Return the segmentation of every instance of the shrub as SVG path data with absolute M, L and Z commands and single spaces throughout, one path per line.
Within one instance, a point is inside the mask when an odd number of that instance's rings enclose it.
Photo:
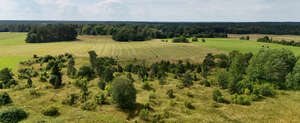
M 300 60 L 299 58 L 295 65 L 295 67 L 294 67 L 292 72 L 290 73 L 289 74 L 286 78 L 286 87 L 289 89 L 300 90 Z
M 226 89 L 228 87 L 229 79 L 229 74 L 226 72 L 222 71 L 218 71 L 216 75 L 216 79 L 218 83 L 218 84 L 222 89 Z
M 214 101 L 218 101 L 218 97 L 222 97 L 222 96 L 221 92 L 217 89 L 213 90 L 213 99 Z
M 104 93 L 101 93 L 96 95 L 95 94 L 94 99 L 95 103 L 99 105 L 104 104 L 106 104 L 106 97 Z
M 0 106 L 6 105 L 12 103 L 12 101 L 8 93 L 6 92 L 2 92 L 4 93 L 0 93 Z
M 42 110 L 42 114 L 46 116 L 58 116 L 59 115 L 59 111 L 57 107 L 51 106 L 50 107 L 46 107 Z
M 79 69 L 78 73 L 77 74 L 78 77 L 81 78 L 85 78 L 89 80 L 91 80 L 93 78 L 94 74 L 94 73 L 91 67 L 87 66 L 81 66 Z
M 139 116 L 142 120 L 147 121 L 148 121 L 150 116 L 149 117 L 150 113 L 148 109 L 142 109 L 139 114 Z
M 250 105 L 251 104 L 249 100 L 246 96 L 234 94 L 233 96 L 232 94 L 232 102 L 236 104 L 245 105 Z
M 40 93 L 35 89 L 30 89 L 29 91 L 29 95 L 33 96 L 34 97 L 39 97 L 40 95 Z
M 0 73 L 0 89 L 10 88 L 11 87 L 15 85 L 17 85 L 17 83 L 13 78 L 14 75 L 13 74 L 11 70 L 7 68 L 5 68 L 1 70 Z
M 27 114 L 23 109 L 16 107 L 9 107 L 5 109 L 2 109 L 0 112 L 0 122 L 5 123 L 17 123 L 22 120 L 26 118 L 27 118 Z
M 175 38 L 173 40 L 174 43 L 188 43 L 189 41 L 186 37 L 182 36 Z
M 168 97 L 171 98 L 175 98 L 175 96 L 173 90 L 174 89 L 169 89 L 167 92 Z
M 102 90 L 104 90 L 106 85 L 106 82 L 102 79 L 101 78 L 98 82 L 98 87 Z
M 153 89 L 149 83 L 150 82 L 144 82 L 142 86 L 143 89 L 146 90 L 152 90 Z
M 78 95 L 76 94 L 71 94 L 67 95 L 67 96 L 62 102 L 62 104 L 68 105 L 72 105 L 76 104 L 76 100 L 78 99 Z
M 184 104 L 185 107 L 189 109 L 195 109 L 195 108 L 192 104 L 191 102 L 185 101 Z
M 86 110 L 91 111 L 95 110 L 97 106 L 95 104 L 93 101 L 87 101 L 83 103 L 81 107 L 82 110 Z
M 122 108 L 128 109 L 133 108 L 134 105 L 136 101 L 136 94 L 137 92 L 132 82 L 130 82 L 130 80 L 123 78 L 116 78 L 112 83 L 111 89 L 112 93 L 112 99 Z
M 259 95 L 270 97 L 272 97 L 276 95 L 275 89 L 274 88 L 271 84 L 265 83 L 266 84 L 259 85 L 255 85 L 253 91 L 254 94 Z
M 192 86 L 193 84 L 193 79 L 191 73 L 188 72 L 184 74 L 182 80 L 181 79 L 183 86 L 188 87 Z
M 62 75 L 61 70 L 58 66 L 58 65 L 57 61 L 54 66 L 53 65 L 52 69 L 49 81 L 54 87 L 56 89 L 60 87 L 61 87 L 62 83 Z

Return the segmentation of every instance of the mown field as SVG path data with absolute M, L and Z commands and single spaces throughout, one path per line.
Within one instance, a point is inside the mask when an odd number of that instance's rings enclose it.
M 172 60 L 185 59 L 189 59 L 194 62 L 201 62 L 207 53 L 227 53 L 233 50 L 238 50 L 242 52 L 256 52 L 263 46 L 271 48 L 285 48 L 289 49 L 300 56 L 300 49 L 296 47 L 285 46 L 274 44 L 258 43 L 254 41 L 243 41 L 236 39 L 211 38 L 206 39 L 206 43 L 198 42 L 185 44 L 181 43 L 162 42 L 158 39 L 144 42 L 136 42 L 122 43 L 113 41 L 110 36 L 79 36 L 79 41 L 70 42 L 31 44 L 23 43 L 27 33 L 0 33 L 0 68 L 9 67 L 16 70 L 18 62 L 30 58 L 33 54 L 42 55 L 54 55 L 63 54 L 67 52 L 76 56 L 76 69 L 85 64 L 89 64 L 88 55 L 88 50 L 95 50 L 99 56 L 108 56 L 117 57 L 121 60 L 127 61 L 136 58 L 141 60 L 145 59 L 147 63 L 164 59 Z M 195 81 L 193 86 L 187 89 L 179 89 L 175 86 L 182 83 L 171 75 L 167 79 L 167 85 L 159 85 L 158 79 L 150 83 L 152 87 L 155 88 L 155 92 L 142 89 L 143 82 L 139 80 L 135 74 L 133 78 L 137 80 L 134 84 L 138 91 L 137 100 L 137 104 L 143 104 L 149 102 L 149 95 L 154 93 L 156 96 L 156 103 L 153 107 L 155 111 L 154 113 L 168 115 L 165 121 L 171 123 L 175 122 L 184 123 L 213 122 L 233 122 L 237 123 L 258 122 L 300 122 L 300 91 L 277 91 L 277 95 L 273 98 L 267 98 L 253 103 L 249 106 L 245 106 L 233 104 L 216 104 L 212 99 L 212 92 L 215 87 L 207 87 L 200 85 L 200 81 Z M 33 86 L 40 96 L 36 97 L 30 94 L 31 88 L 19 89 L 26 85 L 26 81 L 18 80 L 20 84 L 15 88 L 7 90 L 0 90 L 8 92 L 12 99 L 14 104 L 19 106 L 29 113 L 29 117 L 21 123 L 88 123 L 111 122 L 116 123 L 142 121 L 137 114 L 132 116 L 126 111 L 120 110 L 115 104 L 98 106 L 95 111 L 85 111 L 81 110 L 79 105 L 71 106 L 62 105 L 61 102 L 68 94 L 75 93 L 80 93 L 80 90 L 72 85 L 72 80 L 64 75 L 63 80 L 64 85 L 62 89 L 53 89 L 49 83 L 45 83 L 39 82 L 38 78 L 33 78 Z M 48 117 L 41 114 L 41 109 L 47 106 L 53 105 L 59 108 L 60 115 L 56 117 Z M 98 78 L 89 82 L 89 90 L 92 96 L 102 91 L 97 87 Z M 174 105 L 170 105 L 170 100 L 166 94 L 168 89 L 173 89 L 176 98 L 172 99 L 177 103 Z M 195 107 L 194 111 L 184 107 L 184 101 L 190 101 Z M 226 90 L 222 90 L 225 98 L 230 99 L 230 96 Z M 193 96 L 187 96 L 189 91 Z M 209 77 L 214 79 L 214 76 Z
M 243 36 L 246 37 L 244 36 L 249 36 L 251 40 L 257 40 L 259 38 L 263 38 L 264 36 L 268 36 L 273 39 L 276 40 L 289 40 L 300 41 L 300 36 L 296 35 L 278 35 L 262 34 L 229 34 L 228 36 L 229 38 L 233 38 L 238 39 Z
M 99 56 L 107 56 L 118 57 L 122 60 L 130 60 L 135 58 L 142 59 L 146 60 L 147 62 L 158 61 L 163 59 L 174 60 L 182 59 L 183 60 L 188 59 L 193 62 L 201 62 L 204 56 L 208 53 L 213 53 L 213 54 L 229 52 L 233 50 L 238 50 L 242 52 L 256 52 L 263 46 L 273 48 L 284 48 L 292 50 L 296 55 L 300 55 L 300 51 L 299 47 L 283 46 L 278 44 L 258 43 L 253 40 L 247 41 L 237 39 L 225 38 L 211 38 L 206 39 L 206 43 L 199 42 L 186 44 L 182 43 L 177 44 L 175 43 L 171 43 L 171 40 L 167 43 L 160 40 L 156 39 L 150 41 L 142 42 L 116 42 L 112 40 L 110 36 L 79 36 L 77 41 L 69 42 L 48 43 L 32 44 L 26 44 L 24 41 L 26 37 L 26 33 L 0 33 L 0 68 L 6 67 L 10 67 L 14 69 L 17 67 L 18 62 L 26 59 L 33 56 L 33 54 L 42 55 L 48 55 L 46 54 L 54 55 L 66 53 L 66 52 L 71 53 L 78 57 L 86 57 L 88 56 L 87 52 L 94 49 Z M 291 37 L 288 36 L 283 36 L 287 39 Z M 298 36 L 291 36 L 294 38 Z

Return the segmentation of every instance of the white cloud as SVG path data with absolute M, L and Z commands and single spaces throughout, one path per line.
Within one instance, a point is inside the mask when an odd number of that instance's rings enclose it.
M 300 17 L 298 13 L 300 10 L 299 6 L 300 2 L 299 0 L 290 0 L 286 1 L 280 0 L 0 0 L 0 19 L 6 19 L 49 20 L 97 20 L 101 21 L 114 20 L 126 20 L 149 21 L 300 21 Z

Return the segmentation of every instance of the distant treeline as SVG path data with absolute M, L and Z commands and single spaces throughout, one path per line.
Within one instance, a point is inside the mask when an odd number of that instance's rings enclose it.
M 296 35 L 300 35 L 300 23 L 273 23 L 269 22 L 247 23 L 167 23 L 159 22 L 155 23 L 139 22 L 104 22 L 100 23 L 94 22 L 61 22 L 72 26 L 77 29 L 78 34 L 87 35 L 113 35 L 114 40 L 126 41 L 135 40 L 139 41 L 144 40 L 148 40 L 154 38 L 171 38 L 183 36 L 195 36 L 203 38 L 210 37 L 227 37 L 227 34 L 277 34 L 281 35 L 285 34 Z M 28 22 L 24 23 L 19 22 L 17 23 L 0 23 L 0 32 L 27 32 L 34 27 L 40 25 L 47 24 L 47 22 L 41 22 L 33 23 Z M 58 21 L 54 23 L 59 23 Z
M 75 40 L 77 36 L 77 32 L 75 28 L 69 25 L 61 24 L 48 24 L 50 25 L 45 25 L 41 26 L 33 27 L 27 35 L 26 42 L 29 43 L 41 43 L 45 42 L 70 41 Z
M 273 43 L 285 45 L 292 46 L 300 47 L 300 42 L 296 42 L 293 40 L 289 41 L 285 40 L 272 40 L 274 39 L 267 37 L 269 36 L 264 36 L 266 37 L 260 38 L 256 41 L 258 42 Z

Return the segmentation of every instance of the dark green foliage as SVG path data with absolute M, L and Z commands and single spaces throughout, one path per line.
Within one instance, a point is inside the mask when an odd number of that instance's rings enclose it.
M 144 82 L 142 86 L 143 89 L 146 90 L 152 90 L 154 88 L 152 88 L 150 83 L 148 82 Z
M 81 97 L 80 95 L 81 101 L 85 102 L 87 99 L 89 94 L 88 89 L 88 80 L 84 79 L 78 79 L 73 83 L 74 85 L 74 86 L 78 87 L 81 91 Z
M 12 103 L 12 101 L 10 97 L 7 92 L 4 92 L 0 93 L 0 106 L 6 105 Z
M 260 38 L 256 41 L 259 42 L 274 43 L 284 45 L 286 45 L 300 47 L 300 43 L 298 42 L 292 41 L 294 40 L 288 41 L 284 40 L 278 41 L 280 40 L 273 40 L 268 37 L 268 36 L 264 36 L 266 37 Z
M 112 88 L 112 98 L 121 108 L 125 108 L 128 109 L 133 108 L 134 105 L 136 101 L 136 94 L 137 92 L 132 82 L 130 82 L 130 80 L 122 78 L 116 78 L 112 83 L 111 90 Z
M 184 104 L 185 107 L 189 109 L 195 109 L 195 105 L 194 107 L 191 102 L 185 101 Z
M 101 77 L 103 79 L 104 79 L 105 82 L 111 82 L 114 78 L 113 72 L 110 68 L 106 68 L 104 72 Z
M 75 40 L 77 36 L 77 32 L 74 27 L 73 27 L 69 25 L 57 24 L 53 25 L 49 24 L 47 25 L 39 26 L 32 28 L 28 34 L 27 35 L 26 42 L 29 43 L 41 43 L 48 42 L 65 41 L 70 41 Z
M 230 61 L 228 56 L 224 54 L 219 54 L 215 55 L 215 57 L 217 61 L 216 60 L 216 65 L 221 68 L 228 68 L 230 65 L 229 61 L 230 63 Z
M 216 75 L 216 79 L 218 83 L 218 84 L 222 89 L 226 89 L 228 86 L 230 75 L 228 72 L 224 71 L 217 71 Z
M 40 81 L 43 82 L 47 82 L 47 80 L 49 77 L 48 73 L 45 71 L 44 73 L 43 71 L 40 75 Z
M 14 107 L 7 107 L 7 108 L 0 110 L 0 122 L 3 123 L 18 123 L 18 122 L 23 120 L 23 119 L 27 118 L 27 114 L 22 108 Z
M 99 105 L 106 104 L 107 102 L 106 101 L 106 97 L 104 93 L 101 93 L 94 96 L 95 103 Z
M 222 94 L 218 89 L 214 89 L 216 90 L 213 90 L 213 100 L 219 103 L 230 103 L 225 99 L 224 99 Z
M 244 37 L 243 35 L 241 38 L 240 36 L 240 40 L 250 40 L 250 37 L 248 36 Z
M 138 27 L 133 27 L 129 26 L 126 28 L 121 28 L 114 33 L 112 35 L 113 40 L 124 42 L 133 41 L 141 41 L 150 40 L 152 38 L 151 34 L 150 30 L 146 30 Z
M 94 73 L 91 67 L 87 66 L 81 66 L 79 69 L 78 74 L 77 72 L 77 77 L 81 78 L 81 79 L 85 78 L 89 80 L 93 79 L 94 75 Z
M 18 73 L 18 79 L 22 79 L 20 80 L 27 79 L 33 77 L 37 77 L 38 76 L 38 72 L 34 71 L 33 68 L 21 68 L 23 69 L 19 69 L 18 71 L 19 75 Z
M 184 36 L 179 36 L 181 37 L 174 38 L 173 41 L 175 43 L 189 43 L 189 40 Z
M 90 63 L 93 70 L 97 69 L 96 68 L 97 62 L 97 55 L 95 51 L 90 51 L 88 52 L 90 59 Z
M 171 98 L 175 98 L 175 96 L 173 90 L 174 89 L 169 89 L 167 92 L 168 97 Z
M 300 59 L 298 59 L 297 63 L 295 65 L 295 67 L 294 67 L 292 72 L 290 73 L 289 74 L 286 78 L 286 87 L 289 89 L 300 90 Z
M 51 106 L 49 107 L 45 107 L 44 110 L 43 108 L 41 113 L 46 116 L 58 116 L 59 115 L 59 111 L 57 107 Z
M 102 90 L 104 90 L 106 86 L 106 82 L 102 79 L 101 78 L 98 82 L 98 87 Z
M 250 61 L 249 66 L 247 69 L 247 74 L 249 77 L 251 81 L 266 81 L 270 82 L 274 84 L 278 87 L 282 89 L 286 88 L 285 85 L 286 76 L 292 71 L 294 66 L 296 62 L 296 58 L 292 52 L 288 50 L 282 49 L 261 49 Z
M 133 83 L 135 80 L 133 78 L 131 73 L 128 73 L 127 75 L 127 79 L 131 82 Z
M 32 86 L 32 82 L 33 83 L 31 78 L 28 78 L 26 87 L 29 88 L 33 87 Z
M 181 81 L 183 85 L 183 86 L 188 87 L 192 86 L 193 85 L 193 81 L 192 74 L 188 72 L 184 74 L 182 80 Z
M 75 61 L 74 58 L 71 58 L 68 63 L 67 68 L 67 75 L 71 78 L 75 77 L 76 75 L 77 69 L 73 66 L 75 65 Z
M 208 53 L 203 61 L 202 66 L 203 64 L 204 68 L 208 68 L 208 70 L 212 67 L 216 66 L 215 65 L 215 60 L 214 62 L 215 58 L 212 54 L 213 53 Z M 203 68 L 202 70 L 204 70 Z
M 62 86 L 62 75 L 61 70 L 58 66 L 58 65 L 57 61 L 52 68 L 49 81 L 54 87 L 56 89 Z
M 7 68 L 5 68 L 1 70 L 0 73 L 0 89 L 10 88 L 12 86 L 17 85 L 17 83 L 14 79 L 13 76 L 14 76 L 11 70 Z

